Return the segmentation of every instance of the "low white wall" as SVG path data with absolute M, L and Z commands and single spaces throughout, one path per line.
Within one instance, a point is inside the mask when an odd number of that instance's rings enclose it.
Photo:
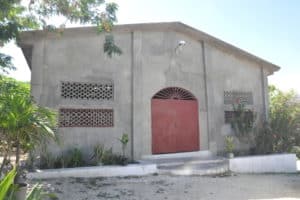
M 295 154 L 275 154 L 271 155 L 253 156 L 241 157 L 233 158 L 229 160 L 229 166 L 231 171 L 239 173 L 293 173 L 297 172 L 297 159 Z
M 52 178 L 73 177 L 80 177 L 84 178 L 97 177 L 102 177 L 125 176 L 142 176 L 157 173 L 157 166 L 154 164 L 141 165 L 137 164 L 132 164 L 134 165 L 120 166 L 108 166 L 86 167 L 70 168 L 58 169 L 40 170 L 40 171 L 27 174 L 27 178 L 30 179 L 48 179 Z

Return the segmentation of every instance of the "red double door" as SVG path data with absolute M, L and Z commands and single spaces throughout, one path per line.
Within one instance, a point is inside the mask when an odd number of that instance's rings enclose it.
M 199 137 L 198 114 L 198 104 L 196 100 L 187 100 L 165 99 L 152 99 L 151 105 L 152 115 L 152 154 L 170 153 L 181 152 L 195 151 L 199 150 Z

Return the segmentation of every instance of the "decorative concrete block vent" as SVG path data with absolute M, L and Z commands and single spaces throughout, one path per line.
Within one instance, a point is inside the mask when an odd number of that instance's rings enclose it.
M 252 105 L 253 103 L 253 96 L 252 92 L 248 92 L 234 91 L 224 91 L 224 104 L 227 105 L 231 105 L 237 103 L 241 103 L 247 105 Z
M 241 173 L 296 173 L 297 171 L 297 159 L 295 154 L 275 154 L 273 155 L 249 156 L 230 159 L 230 170 L 234 172 Z
M 227 124 L 231 123 L 236 114 L 237 114 L 236 111 L 225 111 L 224 114 L 225 119 L 225 123 Z M 254 119 L 254 113 L 251 111 L 245 111 L 245 115 L 247 119 Z
M 74 99 L 95 100 L 113 100 L 113 93 L 114 87 L 113 83 L 92 83 L 72 82 L 62 82 L 61 85 L 61 96 L 66 99 Z
M 60 109 L 59 112 L 59 126 L 62 127 L 113 127 L 113 110 L 111 109 L 71 109 L 65 108 L 67 109 Z

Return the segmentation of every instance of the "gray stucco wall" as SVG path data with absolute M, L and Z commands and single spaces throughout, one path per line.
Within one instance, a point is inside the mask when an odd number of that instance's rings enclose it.
M 199 115 L 200 149 L 208 149 L 207 140 L 206 116 L 204 80 L 202 53 L 202 49 L 200 43 L 184 35 L 173 32 L 134 32 L 134 39 L 134 92 L 134 153 L 136 157 L 146 154 L 151 154 L 151 99 L 155 93 L 166 87 L 180 87 L 188 90 L 196 96 L 199 106 Z M 175 49 L 181 39 L 186 41 L 186 46 L 176 54 Z
M 151 154 L 151 99 L 155 93 L 166 87 L 181 87 L 193 93 L 198 100 L 199 116 L 200 150 L 210 149 L 215 152 L 224 150 L 224 136 L 230 134 L 230 127 L 224 123 L 224 91 L 249 91 L 253 93 L 254 103 L 252 107 L 261 116 L 267 108 L 267 76 L 270 72 L 266 70 L 259 64 L 243 57 L 234 55 L 228 51 L 176 31 L 166 30 L 162 31 L 151 30 L 119 31 L 114 33 L 116 42 L 123 51 L 123 55 L 110 58 L 103 54 L 103 35 L 98 35 L 92 30 L 68 31 L 62 35 L 49 35 L 27 38 L 26 42 L 34 45 L 32 60 L 32 94 L 38 103 L 55 109 L 64 108 L 114 108 L 114 127 L 108 128 L 59 128 L 59 134 L 63 142 L 62 150 L 72 147 L 79 147 L 87 154 L 92 150 L 93 146 L 99 143 L 103 144 L 108 148 L 113 147 L 114 152 L 121 152 L 121 146 L 118 140 L 124 132 L 131 136 L 127 151 L 128 156 L 133 153 L 135 160 L 146 154 Z M 107 81 L 114 81 L 114 101 L 71 100 L 60 97 L 60 81 L 89 82 L 93 83 Z M 186 44 L 181 51 L 174 51 L 180 40 L 185 40 Z M 51 146 L 51 151 L 56 152 L 61 150 L 55 146 Z
M 38 103 L 55 109 L 64 108 L 114 108 L 114 127 L 102 128 L 59 128 L 59 135 L 63 144 L 62 149 L 68 149 L 72 147 L 79 147 L 86 153 L 90 152 L 95 144 L 101 143 L 108 148 L 113 147 L 114 152 L 121 152 L 121 146 L 118 140 L 124 132 L 130 134 L 131 130 L 131 62 L 130 33 L 117 35 L 115 40 L 121 47 L 124 53 L 120 56 L 111 59 L 105 56 L 103 52 L 103 37 L 97 35 L 94 33 L 89 35 L 63 35 L 58 37 L 42 39 L 35 43 L 33 55 L 32 74 L 32 78 L 31 82 L 32 88 L 32 94 Z M 114 81 L 114 101 L 85 100 L 64 99 L 60 95 L 60 87 L 61 81 L 88 82 L 93 83 Z M 61 150 L 55 146 L 50 151 L 57 151 Z
M 264 94 L 267 85 L 262 85 L 262 78 L 265 79 L 266 75 L 262 77 L 261 66 L 257 63 L 249 61 L 240 57 L 237 57 L 223 50 L 218 49 L 209 45 L 205 45 L 206 49 L 207 71 L 208 99 L 209 124 L 210 140 L 210 149 L 215 152 L 224 150 L 224 136 L 232 134 L 232 131 L 229 124 L 225 124 L 224 111 L 233 109 L 231 105 L 224 105 L 224 91 L 241 91 L 252 92 L 253 96 L 253 105 L 248 105 L 248 108 L 253 110 L 257 115 L 257 122 L 261 121 L 264 114 Z M 248 148 L 248 146 L 244 144 L 240 144 L 236 147 L 242 149 Z

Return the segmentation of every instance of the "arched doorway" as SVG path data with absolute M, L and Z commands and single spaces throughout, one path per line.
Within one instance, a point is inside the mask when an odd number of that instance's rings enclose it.
M 181 88 L 175 87 L 169 87 L 160 91 L 153 96 L 151 102 L 151 109 L 152 131 L 152 154 L 170 153 L 181 152 L 195 151 L 199 150 L 199 137 L 198 114 L 198 105 L 197 100 L 193 94 L 186 90 Z

